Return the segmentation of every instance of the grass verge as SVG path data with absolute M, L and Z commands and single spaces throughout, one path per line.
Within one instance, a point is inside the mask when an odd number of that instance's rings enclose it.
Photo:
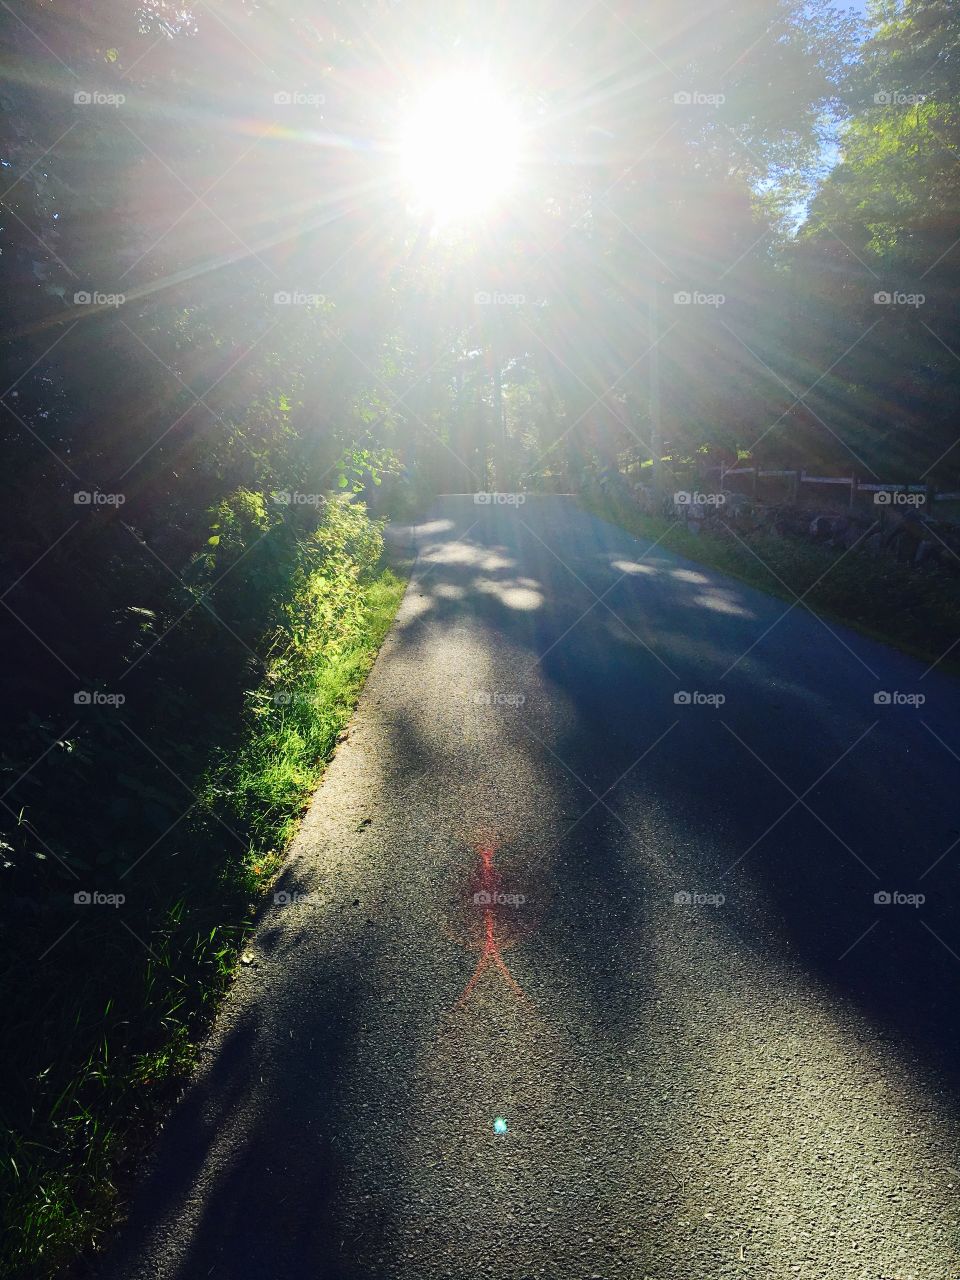
M 118 827 L 129 833 L 130 849 L 105 848 L 99 861 L 73 859 L 83 879 L 71 878 L 66 847 L 24 871 L 18 912 L 5 918 L 2 942 L 12 981 L 1 1012 L 6 1050 L 0 1188 L 2 1235 L 0 1276 L 46 1280 L 62 1273 L 103 1239 L 117 1217 L 126 1189 L 195 1056 L 195 1049 L 230 981 L 256 912 L 351 712 L 404 592 L 405 581 L 383 565 L 382 530 L 357 503 L 331 502 L 314 532 L 296 539 L 291 561 L 275 582 L 280 621 L 262 641 L 256 686 L 245 695 L 242 709 L 207 746 L 193 742 L 185 719 L 178 732 L 144 733 L 144 753 L 111 721 L 91 722 L 85 735 L 57 742 L 44 758 L 51 811 L 88 826 L 115 804 Z M 82 885 L 121 890 L 126 901 L 114 907 L 77 906 L 74 891 Z M 174 760 L 179 778 L 194 798 L 181 794 L 171 822 L 159 758 Z M 251 591 L 263 592 L 264 580 L 252 575 Z M 172 696 L 163 680 L 157 682 L 158 698 Z
M 960 637 L 960 582 L 937 568 L 917 570 L 888 556 L 861 549 L 845 552 L 767 534 L 717 535 L 705 532 L 696 535 L 668 518 L 644 515 L 630 501 L 588 493 L 579 499 L 583 509 L 661 547 L 725 573 L 791 603 L 800 595 L 811 609 L 932 664 L 939 661 L 945 670 L 960 671 L 960 659 L 944 656 Z
M 229 818 L 250 832 L 250 848 L 241 874 L 249 891 L 260 893 L 275 875 L 339 735 L 348 722 L 375 656 L 389 629 L 407 582 L 387 567 L 356 590 L 356 613 L 349 622 L 341 611 L 333 628 L 317 625 L 321 614 L 312 612 L 321 600 L 329 600 L 338 588 L 323 572 L 313 574 L 300 588 L 290 607 L 291 630 L 284 632 L 263 686 L 248 697 L 253 728 L 238 750 L 224 754 L 211 771 L 205 790 L 205 801 L 212 807 L 222 804 Z

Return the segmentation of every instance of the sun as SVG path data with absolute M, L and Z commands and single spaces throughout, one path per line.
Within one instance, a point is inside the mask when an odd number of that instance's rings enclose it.
M 520 155 L 520 128 L 517 115 L 507 96 L 486 75 L 462 74 L 447 77 L 428 87 L 410 111 L 401 132 L 400 153 L 402 177 L 414 210 L 432 216 L 437 224 L 469 221 L 503 203 L 514 183 Z

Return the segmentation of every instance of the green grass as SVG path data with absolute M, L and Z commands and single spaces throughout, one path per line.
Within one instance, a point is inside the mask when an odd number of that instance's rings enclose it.
M 718 535 L 709 533 L 693 534 L 670 518 L 643 515 L 630 501 L 590 494 L 580 497 L 583 508 L 647 541 L 727 574 L 792 603 L 798 595 L 814 611 L 899 648 L 927 662 L 937 662 L 960 636 L 960 580 L 938 568 L 916 570 L 888 555 L 879 555 L 861 548 L 848 552 L 767 534 Z M 946 670 L 960 671 L 960 645 L 940 666 Z
M 207 795 L 211 800 L 220 788 L 229 792 L 231 817 L 248 824 L 254 836 L 245 869 L 247 887 L 254 891 L 272 878 L 338 737 L 346 725 L 370 667 L 391 624 L 407 583 L 386 568 L 363 589 L 363 616 L 359 629 L 347 643 L 318 651 L 309 644 L 292 644 L 276 656 L 263 687 L 250 697 L 255 731 L 210 781 Z
M 231 981 L 255 916 L 357 698 L 402 597 L 405 582 L 382 563 L 383 535 L 361 506 L 331 502 L 321 528 L 298 543 L 292 570 L 278 588 L 282 620 L 260 646 L 266 658 L 263 679 L 246 696 L 244 710 L 225 744 L 206 748 L 206 765 L 191 777 L 200 802 L 176 832 L 176 855 L 145 860 L 127 882 L 131 898 L 122 915 L 143 943 L 120 926 L 120 915 L 58 906 L 48 927 L 53 942 L 65 921 L 78 920 L 67 937 L 41 958 L 28 918 L 8 944 L 18 966 L 2 1009 L 10 1086 L 2 1100 L 8 1130 L 0 1160 L 0 1217 L 5 1241 L 0 1249 L 0 1276 L 47 1280 L 104 1239 L 180 1082 L 195 1062 L 196 1046 Z M 79 777 L 98 804 L 106 804 L 117 789 L 117 751 L 106 729 L 102 741 L 63 753 L 64 764 L 48 792 L 61 806 L 78 756 L 84 761 Z M 49 891 L 69 900 L 77 884 L 62 877 Z M 242 836 L 242 847 L 231 841 L 220 822 Z M 126 743 L 121 768 L 135 769 Z

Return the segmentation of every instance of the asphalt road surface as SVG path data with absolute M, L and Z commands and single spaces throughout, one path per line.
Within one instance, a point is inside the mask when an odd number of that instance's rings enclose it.
M 951 678 L 809 613 L 631 538 L 558 497 L 485 507 L 451 496 L 418 531 L 415 577 L 277 887 L 287 897 L 265 911 L 240 979 L 224 1006 L 196 1077 L 163 1134 L 126 1226 L 100 1269 L 111 1280 L 435 1280 L 613 1280 L 790 1277 L 950 1280 L 960 1275 L 957 992 L 960 973 L 960 688 Z

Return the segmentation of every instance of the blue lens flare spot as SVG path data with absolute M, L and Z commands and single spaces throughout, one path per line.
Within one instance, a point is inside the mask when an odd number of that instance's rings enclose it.
M 507 1121 L 502 1117 L 497 1116 L 494 1121 L 493 1126 L 494 1134 L 503 1135 L 508 1132 L 508 1128 Z

